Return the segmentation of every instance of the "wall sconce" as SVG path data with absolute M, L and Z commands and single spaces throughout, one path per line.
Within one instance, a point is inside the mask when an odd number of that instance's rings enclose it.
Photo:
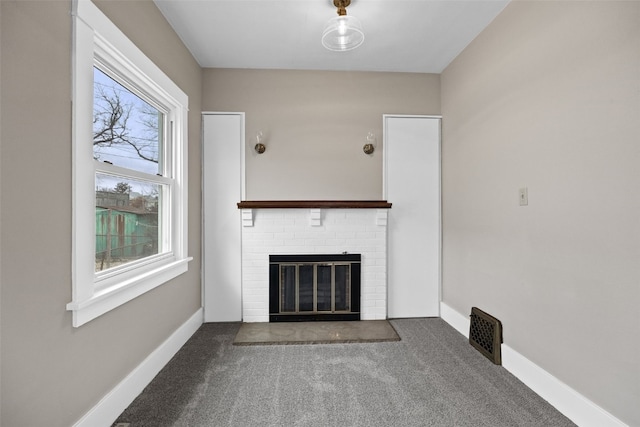
M 262 131 L 258 131 L 256 135 L 256 143 L 254 148 L 255 150 L 258 154 L 262 154 L 266 151 L 266 147 L 263 141 L 264 141 L 264 135 Z
M 363 146 L 363 150 L 365 154 L 370 155 L 374 152 L 377 144 L 376 143 L 376 137 L 374 132 L 373 131 L 369 131 L 366 137 L 366 139 L 367 143 Z

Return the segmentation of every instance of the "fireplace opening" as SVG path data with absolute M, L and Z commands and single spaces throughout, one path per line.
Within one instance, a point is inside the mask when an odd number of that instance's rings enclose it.
M 269 302 L 270 322 L 339 320 L 360 320 L 360 298 L 361 254 L 311 254 L 309 255 L 270 255 Z

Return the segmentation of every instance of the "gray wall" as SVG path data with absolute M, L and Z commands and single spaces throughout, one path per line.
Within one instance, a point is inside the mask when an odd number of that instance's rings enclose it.
M 440 114 L 440 75 L 394 73 L 258 70 L 205 69 L 203 75 L 203 110 L 208 111 L 241 111 L 246 113 L 246 135 L 247 143 L 246 162 L 247 200 L 326 199 L 366 200 L 382 198 L 382 114 Z M 379 147 L 371 156 L 365 155 L 362 150 L 368 130 L 376 132 Z M 265 132 L 267 151 L 259 156 L 253 149 L 257 130 Z
M 443 302 L 466 316 L 475 304 L 503 321 L 505 343 L 629 425 L 640 425 L 640 366 L 638 362 L 640 327 L 640 166 L 640 2 L 512 2 L 497 18 L 442 74 L 443 149 Z M 528 186 L 529 206 L 519 207 L 518 188 Z
M 64 309 L 71 300 L 71 40 L 71 1 L 21 1 L 1 0 L 2 38 L 1 101 L 2 121 L 1 192 L 1 269 L 2 404 L 0 424 L 4 426 L 69 426 L 80 418 L 192 315 L 200 308 L 200 130 L 201 70 L 151 1 L 102 1 L 98 4 L 116 24 L 189 95 L 189 178 L 190 182 L 189 229 L 189 255 L 194 257 L 186 274 L 76 329 L 71 327 L 71 314 Z

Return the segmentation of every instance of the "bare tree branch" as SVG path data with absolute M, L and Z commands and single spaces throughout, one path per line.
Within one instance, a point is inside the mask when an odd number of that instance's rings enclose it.
M 142 108 L 137 112 L 148 117 L 138 122 L 142 125 L 142 130 L 138 129 L 138 132 L 132 132 L 130 121 L 134 108 L 133 104 L 124 102 L 118 91 L 113 87 L 105 87 L 97 84 L 94 95 L 93 145 L 99 147 L 111 147 L 119 145 L 126 145 L 133 149 L 139 158 L 158 164 L 158 114 L 156 109 L 154 120 L 152 107 Z M 94 150 L 94 158 L 99 159 L 100 155 L 99 150 Z M 145 134 L 140 134 L 141 130 Z

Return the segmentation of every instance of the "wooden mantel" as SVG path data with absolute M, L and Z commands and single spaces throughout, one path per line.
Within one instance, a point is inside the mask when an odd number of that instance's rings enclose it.
M 237 203 L 238 209 L 389 209 L 393 205 L 385 200 L 270 200 L 268 201 L 242 201 Z

